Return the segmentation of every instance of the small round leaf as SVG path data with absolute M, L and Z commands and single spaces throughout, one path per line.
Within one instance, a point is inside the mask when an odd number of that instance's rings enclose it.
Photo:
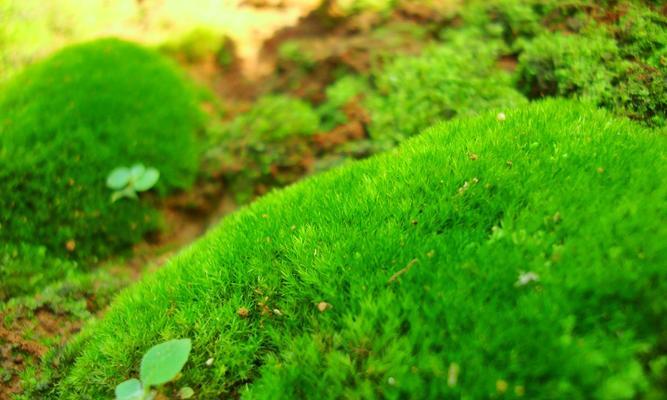
M 186 387 L 182 387 L 179 391 L 179 398 L 182 399 L 189 399 L 193 397 L 195 392 L 194 391 L 191 387 L 185 386 Z
M 146 387 L 160 385 L 173 380 L 181 370 L 188 359 L 191 348 L 191 339 L 175 339 L 154 346 L 145 353 L 142 359 L 140 367 L 140 376 L 141 380 Z
M 123 188 L 128 184 L 130 180 L 131 174 L 129 169 L 125 167 L 118 167 L 111 172 L 108 176 L 106 182 L 107 185 L 110 189 L 119 190 Z
M 136 181 L 137 180 L 145 173 L 146 169 L 144 165 L 140 163 L 139 163 L 132 166 L 130 172 L 132 181 Z
M 159 171 L 154 168 L 148 168 L 139 178 L 135 180 L 133 186 L 136 191 L 145 191 L 151 189 L 157 182 L 160 176 Z
M 144 393 L 143 388 L 140 381 L 134 378 L 125 381 L 116 386 L 115 391 L 116 400 L 142 400 Z

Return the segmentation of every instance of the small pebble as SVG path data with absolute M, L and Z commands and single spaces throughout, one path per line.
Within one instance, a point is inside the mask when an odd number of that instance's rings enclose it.
M 330 308 L 331 308 L 331 304 L 323 301 L 317 304 L 317 307 L 320 312 L 323 312 Z
M 522 272 L 519 276 L 517 281 L 515 284 L 516 287 L 526 286 L 530 283 L 539 281 L 539 277 L 536 273 L 532 272 Z
M 448 372 L 448 378 L 447 382 L 449 387 L 453 387 L 457 385 L 458 378 L 460 371 L 460 367 L 458 363 L 453 362 L 449 365 Z

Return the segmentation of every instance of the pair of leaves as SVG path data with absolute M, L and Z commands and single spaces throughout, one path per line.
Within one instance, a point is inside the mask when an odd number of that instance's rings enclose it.
M 188 359 L 191 349 L 191 339 L 175 339 L 154 346 L 145 353 L 142 359 L 140 369 L 140 380 L 134 378 L 125 381 L 118 385 L 115 390 L 116 400 L 144 400 L 152 398 L 149 392 L 150 387 L 161 385 L 172 380 L 178 375 Z
M 107 185 L 110 189 L 119 190 L 123 189 L 127 187 L 132 187 L 135 191 L 140 192 L 151 189 L 157 182 L 159 178 L 159 173 L 157 169 L 153 168 L 147 168 L 142 164 L 136 164 L 130 168 L 124 167 L 118 167 L 111 172 L 107 178 Z
M 133 198 L 137 198 L 137 192 L 141 192 L 149 190 L 156 184 L 159 179 L 159 171 L 154 168 L 147 168 L 142 164 L 134 164 L 131 168 L 123 167 L 119 167 L 113 170 L 108 176 L 106 181 L 107 187 L 114 190 L 111 200 L 114 202 L 123 197 Z

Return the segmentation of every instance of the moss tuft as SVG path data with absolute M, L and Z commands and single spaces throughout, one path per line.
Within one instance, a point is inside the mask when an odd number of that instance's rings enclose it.
M 615 68 L 619 58 L 619 50 L 614 40 L 602 34 L 580 35 L 576 34 L 568 35 L 558 32 L 542 34 L 524 46 L 524 50 L 519 57 L 519 66 L 517 72 L 519 89 L 525 94 L 531 98 L 546 96 L 581 97 L 598 102 L 611 92 L 612 84 L 615 74 Z
M 103 320 L 89 327 L 67 351 L 71 363 L 61 363 L 51 398 L 108 398 L 116 384 L 134 374 L 143 352 L 154 344 L 175 337 L 192 337 L 194 350 L 177 386 L 191 385 L 202 399 L 242 395 L 246 398 L 486 398 L 504 395 L 536 399 L 559 398 L 660 398 L 665 351 L 667 271 L 664 263 L 667 256 L 665 137 L 582 104 L 551 99 L 507 112 L 504 121 L 492 113 L 442 124 L 386 154 L 346 166 L 269 195 L 224 220 L 219 227 L 153 275 L 119 296 Z
M 192 183 L 198 166 L 198 153 L 195 136 L 200 116 L 193 93 L 174 66 L 154 52 L 129 43 L 113 39 L 104 39 L 67 48 L 29 68 L 9 82 L 0 95 L 0 183 L 3 193 L 0 197 L 0 241 L 46 247 L 53 255 L 80 258 L 103 257 L 127 247 L 158 226 L 158 216 L 149 201 L 122 200 L 111 204 L 110 191 L 105 185 L 106 176 L 116 167 L 142 163 L 158 169 L 160 173 L 157 191 L 162 194 L 177 188 L 186 188 Z

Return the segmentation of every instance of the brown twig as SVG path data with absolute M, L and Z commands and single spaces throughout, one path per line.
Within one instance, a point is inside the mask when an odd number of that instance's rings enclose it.
M 392 275 L 387 282 L 387 284 L 389 284 L 397 280 L 397 278 L 403 274 L 407 273 L 418 261 L 418 259 L 412 259 L 406 266 Z

